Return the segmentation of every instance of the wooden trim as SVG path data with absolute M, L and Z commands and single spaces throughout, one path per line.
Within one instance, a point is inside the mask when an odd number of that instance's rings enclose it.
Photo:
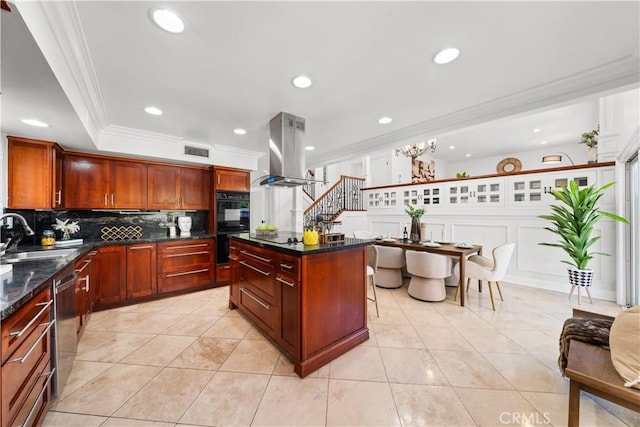
M 604 162 L 569 166 L 530 170 L 517 172 L 506 174 L 490 174 L 472 177 L 458 178 L 450 178 L 426 182 L 418 183 L 393 184 L 381 186 L 363 188 L 362 190 L 371 190 L 400 187 L 406 187 L 418 185 L 443 183 L 450 182 L 455 182 L 482 179 L 487 178 L 506 177 L 539 173 L 546 172 L 552 172 L 574 170 L 596 168 L 602 167 L 615 166 L 616 162 L 614 160 L 609 162 Z
M 71 155 L 90 158 L 94 158 L 108 160 L 124 161 L 128 162 L 139 163 L 150 165 L 154 165 L 171 166 L 175 167 L 196 169 L 210 171 L 210 165 L 200 166 L 178 163 L 172 163 L 156 161 L 151 161 L 144 159 L 140 159 L 128 157 L 124 157 L 87 153 L 83 152 L 69 151 L 63 150 L 64 155 Z

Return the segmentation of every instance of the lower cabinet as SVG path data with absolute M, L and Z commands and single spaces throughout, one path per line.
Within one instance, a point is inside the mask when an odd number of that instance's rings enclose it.
M 214 283 L 215 277 L 214 261 L 215 257 L 214 250 L 215 245 L 213 239 L 200 239 L 196 240 L 186 240 L 158 243 L 158 292 L 161 293 L 178 291 L 207 286 Z
M 126 247 L 127 266 L 126 295 L 127 300 L 151 296 L 157 293 L 157 245 L 154 243 L 140 244 L 130 245 Z
M 51 393 L 51 381 L 54 373 L 51 367 L 51 337 L 53 302 L 50 288 L 46 288 L 18 310 L 3 321 L 1 327 L 2 335 L 1 402 L 0 421 L 2 427 L 15 426 L 32 426 L 41 424 L 49 404 Z
M 95 276 L 97 288 L 95 301 L 97 306 L 102 308 L 117 305 L 125 301 L 126 295 L 126 280 L 127 276 L 126 263 L 126 246 L 113 245 L 115 246 L 108 246 L 100 247 L 94 259 L 93 272 Z
M 77 334 L 80 335 L 84 330 L 94 309 L 95 301 L 95 277 L 93 273 L 94 258 L 98 251 L 91 251 L 81 259 L 76 262 L 74 266 L 75 272 L 78 277 L 76 287 L 76 320 Z

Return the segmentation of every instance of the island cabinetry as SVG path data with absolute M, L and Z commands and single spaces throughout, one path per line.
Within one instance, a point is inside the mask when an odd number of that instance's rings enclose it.
M 9 136 L 8 141 L 8 194 L 7 207 L 15 209 L 49 209 L 62 207 L 62 162 L 62 150 L 56 143 Z
M 77 334 L 80 335 L 84 330 L 94 309 L 95 299 L 95 283 L 93 271 L 93 260 L 98 251 L 91 251 L 75 263 L 74 267 L 76 275 L 78 276 L 76 294 L 76 318 Z
M 205 169 L 155 164 L 149 164 L 148 169 L 148 209 L 184 209 L 209 210 L 209 171 Z
M 93 272 L 97 281 L 96 298 L 96 305 L 102 308 L 119 304 L 125 301 L 126 295 L 126 281 L 127 277 L 126 262 L 126 246 L 116 245 L 100 247 L 97 252 L 94 259 Z
M 147 207 L 147 164 L 140 162 L 112 159 L 75 154 L 66 154 L 64 160 L 64 169 L 65 207 L 79 209 L 120 208 L 143 209 Z
M 283 254 L 279 257 L 276 279 L 280 286 L 280 330 L 278 336 L 278 341 L 287 352 L 297 359 L 300 359 L 300 258 L 289 255 Z
M 126 246 L 127 269 L 126 290 L 126 296 L 127 300 L 131 300 L 139 298 L 151 296 L 157 293 L 157 245 L 153 243 L 137 244 Z
M 158 292 L 163 293 L 190 289 L 210 285 L 214 282 L 214 241 L 210 239 L 199 239 L 195 240 L 184 240 L 173 242 L 166 242 L 158 243 Z
M 276 337 L 279 325 L 278 320 L 279 309 L 278 311 L 279 288 L 278 283 L 275 279 L 275 267 L 278 256 L 275 252 L 261 248 L 243 244 L 239 251 L 238 279 L 239 283 L 239 304 L 252 319 L 257 323 L 272 337 Z
M 2 322 L 2 349 L 1 406 L 0 417 L 2 427 L 26 425 L 30 426 L 41 424 L 49 404 L 50 396 L 50 383 L 54 373 L 51 367 L 51 336 L 53 303 L 50 288 L 46 288 L 30 301 Z
M 334 246 L 328 251 L 301 250 L 297 253 L 281 249 L 278 245 L 267 245 L 235 236 L 230 241 L 238 248 L 237 277 L 232 273 L 232 282 L 230 288 L 230 307 L 239 309 L 282 349 L 284 354 L 293 362 L 295 371 L 299 376 L 304 377 L 369 338 L 366 326 L 366 257 L 365 246 Z
M 235 191 L 246 192 L 250 191 L 250 171 L 241 169 L 229 168 L 215 166 L 213 169 L 213 183 L 212 187 L 217 191 Z
M 239 248 L 241 245 L 235 241 L 229 241 L 229 254 L 228 275 L 222 278 L 218 276 L 220 270 L 220 266 L 217 267 L 216 276 L 216 281 L 219 283 L 225 281 L 230 282 L 230 308 L 233 308 L 239 304 L 239 287 L 238 283 L 239 265 Z

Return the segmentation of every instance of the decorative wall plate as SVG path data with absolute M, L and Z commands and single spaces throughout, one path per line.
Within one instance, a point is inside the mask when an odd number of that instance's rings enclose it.
M 497 172 L 500 174 L 508 174 L 517 172 L 521 171 L 522 165 L 521 161 L 516 158 L 510 157 L 502 160 L 498 163 L 497 168 Z

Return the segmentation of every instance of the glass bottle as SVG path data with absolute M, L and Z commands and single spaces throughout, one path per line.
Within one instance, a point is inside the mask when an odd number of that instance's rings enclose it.
M 408 233 L 407 228 L 405 225 L 403 232 L 403 240 L 406 241 L 408 240 Z
M 44 230 L 42 236 L 41 241 L 41 245 L 46 247 L 53 246 L 54 246 L 56 241 L 55 238 L 55 234 L 53 230 Z

